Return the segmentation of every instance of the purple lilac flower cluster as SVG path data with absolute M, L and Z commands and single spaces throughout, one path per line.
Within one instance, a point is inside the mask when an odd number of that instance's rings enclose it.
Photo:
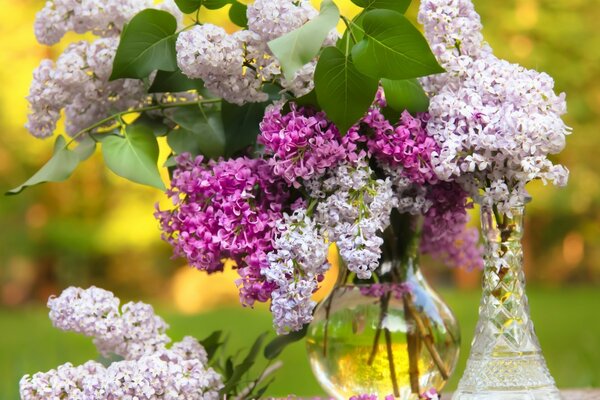
M 439 145 L 427 134 L 426 127 L 428 116 L 427 112 L 413 116 L 407 111 L 403 112 L 397 124 L 393 125 L 386 119 L 378 108 L 372 108 L 367 114 L 363 121 L 373 131 L 373 135 L 367 143 L 370 153 L 376 157 L 379 161 L 393 168 L 401 168 L 404 176 L 414 183 L 420 184 L 437 182 L 437 178 L 430 162 L 432 153 L 439 151 Z
M 428 254 L 443 260 L 449 265 L 465 268 L 469 270 L 483 267 L 482 249 L 479 243 L 478 231 L 474 228 L 467 228 L 468 219 L 467 208 L 471 207 L 468 201 L 468 193 L 463 190 L 459 184 L 455 183 L 442 182 L 432 187 L 428 195 L 431 201 L 432 205 L 425 215 L 422 231 L 421 252 Z
M 174 173 L 169 193 L 176 208 L 168 211 L 157 210 L 156 215 L 163 231 L 163 238 L 173 246 L 175 255 L 185 257 L 192 266 L 210 273 L 223 270 L 223 259 L 235 260 L 240 276 L 239 280 L 241 301 L 250 306 L 256 301 L 268 301 L 273 287 L 264 281 L 261 271 L 268 266 L 266 254 L 273 250 L 273 235 L 275 226 L 282 218 L 290 198 L 289 190 L 283 179 L 277 178 L 264 160 L 243 158 L 205 162 L 202 155 L 194 159 L 187 154 L 177 157 L 178 166 Z
M 63 330 L 77 332 L 93 337 L 99 352 L 106 356 L 111 353 L 123 356 L 124 360 L 115 362 L 106 367 L 98 362 L 90 361 L 80 366 L 74 366 L 70 362 L 52 370 L 24 376 L 20 382 L 20 394 L 22 400 L 42 400 L 58 398 L 107 400 L 130 398 L 145 400 L 161 398 L 170 399 L 198 399 L 217 400 L 223 384 L 221 376 L 207 366 L 208 358 L 205 350 L 195 338 L 187 337 L 167 349 L 166 344 L 172 340 L 163 332 L 167 326 L 161 318 L 155 315 L 150 305 L 142 303 L 128 303 L 123 306 L 123 313 L 119 313 L 119 300 L 110 292 L 94 287 L 85 289 L 70 287 L 58 297 L 49 299 L 50 318 L 55 326 Z
M 258 141 L 265 146 L 265 151 L 270 157 L 268 161 L 275 175 L 281 176 L 291 185 L 297 188 L 301 186 L 302 181 L 321 176 L 324 172 L 338 164 L 347 157 L 347 150 L 342 143 L 342 138 L 336 126 L 328 120 L 323 112 L 315 112 L 311 109 L 292 105 L 290 113 L 282 114 L 281 108 L 276 106 L 270 107 L 260 125 L 261 133 Z

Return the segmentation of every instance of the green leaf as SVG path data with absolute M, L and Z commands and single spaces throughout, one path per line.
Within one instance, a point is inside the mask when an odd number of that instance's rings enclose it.
M 268 43 L 269 47 L 280 63 L 286 79 L 290 80 L 294 77 L 296 72 L 316 57 L 329 33 L 335 28 L 340 18 L 340 14 L 339 10 L 332 0 L 324 0 L 321 5 L 320 14 L 316 17 L 301 27 Z
M 80 140 L 78 145 L 73 151 L 78 155 L 80 162 L 82 162 L 90 158 L 94 153 L 96 149 L 96 142 L 93 138 L 87 135 L 81 140 Z
M 214 357 L 218 349 L 223 343 L 221 339 L 223 332 L 221 331 L 215 331 L 205 339 L 198 341 L 207 352 L 208 360 L 211 361 Z
M 80 162 L 80 156 L 76 153 L 68 149 L 65 138 L 61 135 L 55 140 L 53 155 L 47 163 L 23 184 L 7 192 L 6 195 L 15 195 L 21 192 L 26 188 L 43 183 L 50 182 L 58 182 L 63 181 L 69 178 Z
M 405 13 L 410 5 L 411 0 L 350 0 L 355 4 L 360 7 L 367 9 L 386 9 L 396 11 L 401 13 Z
M 170 72 L 166 71 L 158 71 L 154 80 L 148 92 L 151 93 L 167 93 L 165 92 L 174 93 L 183 92 L 193 90 L 200 92 L 204 91 L 204 84 L 202 80 L 198 79 L 190 79 L 179 70 Z
M 385 78 L 394 80 L 415 78 L 432 74 L 444 72 L 443 68 L 439 65 L 422 34 L 400 13 L 388 10 L 373 10 L 366 13 L 363 22 L 365 38 L 352 48 L 352 55 L 357 68 L 363 73 L 374 78 Z
M 325 49 L 320 57 L 315 73 L 315 88 L 319 104 L 328 116 L 337 126 L 341 134 L 345 135 L 348 129 L 364 116 L 374 99 L 378 88 L 378 81 L 363 74 L 354 66 L 351 58 L 346 56 L 338 49 L 334 47 Z
M 189 152 L 193 155 L 197 155 L 202 154 L 210 158 L 217 158 L 224 155 L 226 151 L 226 136 L 220 114 L 213 110 L 206 110 L 195 105 L 193 106 L 178 108 L 173 114 L 172 119 L 181 127 L 169 133 L 167 140 L 169 145 L 175 153 L 180 154 L 185 152 Z
M 254 144 L 260 132 L 259 124 L 264 117 L 264 113 L 266 106 L 270 103 L 249 103 L 242 106 L 238 106 L 224 101 L 222 103 L 222 117 L 226 140 L 225 151 L 225 156 L 232 156 L 236 152 Z
M 222 8 L 228 4 L 232 3 L 232 0 L 204 0 L 202 4 L 205 8 L 212 10 L 216 10 Z
M 220 391 L 221 394 L 229 394 L 231 390 L 235 388 L 239 384 L 240 380 L 244 375 L 253 365 L 267 335 L 267 333 L 262 333 L 256 340 L 250 350 L 248 354 L 244 359 L 241 364 L 237 365 L 234 369 L 233 373 L 230 379 L 226 382 L 224 387 Z
M 133 125 L 142 125 L 148 128 L 154 132 L 154 136 L 158 137 L 165 136 L 169 133 L 170 130 L 168 126 L 163 122 L 163 118 L 161 117 L 150 116 L 150 115 L 146 113 L 142 113 L 133 123 Z
M 348 55 L 354 45 L 354 40 L 360 42 L 364 37 L 364 30 L 362 27 L 362 22 L 364 18 L 365 13 L 361 12 L 351 21 L 349 30 L 348 27 L 341 38 L 336 42 L 336 47 L 345 54 Z
M 264 350 L 263 354 L 265 358 L 269 360 L 273 360 L 278 357 L 287 346 L 291 344 L 299 341 L 303 339 L 306 335 L 308 331 L 308 324 L 305 324 L 301 330 L 289 333 L 290 334 L 279 336 L 277 337 L 267 344 Z
M 428 110 L 429 106 L 429 98 L 418 81 L 417 79 L 395 80 L 382 79 L 382 84 L 388 106 L 397 111 L 403 112 L 405 109 L 411 113 L 424 112 Z
M 182 12 L 187 14 L 195 12 L 202 5 L 203 1 L 201 0 L 175 0 L 175 2 L 178 7 Z
M 147 9 L 137 14 L 126 26 L 122 34 L 113 64 L 113 69 L 110 79 L 129 78 L 136 78 L 141 79 L 147 77 L 155 70 L 176 71 L 177 67 L 175 46 L 176 38 L 177 22 L 174 16 L 167 12 L 153 9 Z
M 237 1 L 233 1 L 231 6 L 229 10 L 229 16 L 231 21 L 235 24 L 243 28 L 247 27 L 248 23 L 247 14 L 247 6 Z
M 165 186 L 161 178 L 157 165 L 159 150 L 157 140 L 153 133 L 148 127 L 141 125 L 131 125 L 126 128 L 125 136 L 108 135 L 101 138 L 103 157 L 108 168 L 116 174 L 131 181 L 160 189 L 165 191 Z

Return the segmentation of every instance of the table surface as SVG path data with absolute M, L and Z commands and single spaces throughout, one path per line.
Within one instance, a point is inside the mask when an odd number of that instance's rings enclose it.
M 563 400 L 600 400 L 600 389 L 589 389 L 587 390 L 561 390 L 561 395 L 562 393 Z M 445 393 L 442 398 L 445 400 L 447 399 L 451 399 L 452 395 L 451 393 Z

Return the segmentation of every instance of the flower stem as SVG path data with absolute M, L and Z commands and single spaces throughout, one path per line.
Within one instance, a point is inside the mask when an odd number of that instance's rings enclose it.
M 405 305 L 414 320 L 421 337 L 423 341 L 442 377 L 445 380 L 449 379 L 449 371 L 436 348 L 434 344 L 433 338 L 411 300 L 408 296 L 411 295 L 405 295 Z
M 412 393 L 421 394 L 419 378 L 419 367 L 418 363 L 421 344 L 420 336 L 415 332 L 408 329 L 406 334 L 407 338 L 407 346 L 409 362 L 409 377 Z M 410 295 L 403 296 L 404 307 L 407 325 L 408 326 L 412 325 L 415 326 L 414 318 L 409 310 Z
M 395 367 L 392 344 L 391 333 L 386 327 L 384 330 L 388 358 L 389 364 L 390 376 L 392 381 L 393 389 L 393 393 L 395 397 L 400 397 L 399 385 L 398 384 Z
M 368 364 L 369 366 L 373 365 L 375 359 L 378 351 L 379 344 L 383 323 L 385 317 L 389 306 L 390 294 L 390 293 L 381 297 L 380 306 L 381 304 L 380 316 L 378 324 L 376 331 L 372 348 L 370 356 L 368 360 Z

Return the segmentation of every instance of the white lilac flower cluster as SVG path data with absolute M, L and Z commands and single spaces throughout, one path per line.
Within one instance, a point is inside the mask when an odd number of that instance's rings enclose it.
M 340 254 L 350 271 L 355 272 L 359 279 L 369 279 L 379 265 L 383 240 L 379 235 L 389 226 L 391 210 L 398 206 L 398 200 L 394 190 L 392 180 L 373 179 L 373 172 L 363 159 L 356 166 L 343 164 L 332 170 L 323 178 L 308 184 L 309 192 L 312 198 L 321 199 L 315 211 L 315 221 L 321 226 L 321 234 L 328 240 L 337 244 Z
M 42 138 L 52 136 L 64 108 L 66 118 L 65 129 L 69 135 L 74 135 L 81 130 L 105 118 L 115 110 L 122 110 L 141 105 L 145 100 L 145 91 L 143 83 L 138 80 L 126 79 L 109 81 L 118 42 L 118 38 L 100 38 L 93 42 L 81 41 L 70 44 L 58 58 L 55 64 L 52 60 L 43 60 L 40 65 L 34 72 L 34 77 L 28 98 L 30 110 L 26 127 L 34 136 Z
M 268 42 L 300 27 L 318 14 L 308 0 L 257 0 L 248 7 L 248 29 L 229 34 L 221 27 L 209 24 L 194 27 L 181 33 L 178 37 L 176 45 L 178 66 L 184 74 L 193 79 L 202 79 L 210 91 L 229 102 L 240 105 L 250 102 L 260 102 L 268 100 L 268 95 L 262 91 L 263 84 L 278 79 L 281 86 L 300 97 L 313 89 L 313 79 L 316 62 L 311 62 L 298 71 L 291 81 L 285 80 L 281 75 L 281 67 L 268 48 Z M 329 41 L 335 39 L 333 33 Z
M 153 8 L 154 0 L 48 0 L 45 6 L 36 16 L 34 26 L 36 38 L 41 44 L 50 45 L 56 44 L 67 32 L 72 31 L 81 34 L 89 32 L 101 37 L 118 37 L 124 26 L 134 15 L 147 8 Z M 173 0 L 167 0 L 155 7 L 169 12 L 181 21 L 183 17 Z
M 267 282 L 275 285 L 276 289 L 272 292 L 271 311 L 273 315 L 273 320 L 278 334 L 283 334 L 300 329 L 312 320 L 312 312 L 316 304 L 311 298 L 313 293 L 318 289 L 318 284 L 323 278 L 330 266 L 327 261 L 328 245 L 320 234 L 318 227 L 308 215 L 306 209 L 298 209 L 291 215 L 285 215 L 283 220 L 279 222 L 277 228 L 280 233 L 274 242 L 274 251 L 268 254 L 269 268 L 262 270 Z
M 51 45 L 56 43 L 69 31 L 80 33 L 91 32 L 101 37 L 92 42 L 82 41 L 71 43 L 55 62 L 46 58 L 35 71 L 28 98 L 30 110 L 26 127 L 34 136 L 41 138 L 52 136 L 63 109 L 65 113 L 65 129 L 69 135 L 74 135 L 81 130 L 107 117 L 113 113 L 142 105 L 148 98 L 142 81 L 131 79 L 109 80 L 112 70 L 112 65 L 119 42 L 119 35 L 124 25 L 136 14 L 144 9 L 152 7 L 166 11 L 175 16 L 181 26 L 183 17 L 173 0 L 167 0 L 155 6 L 153 0 L 49 0 L 36 17 L 35 28 L 36 39 L 42 44 Z
M 566 184 L 568 177 L 567 169 L 550 161 L 547 155 L 559 153 L 565 147 L 565 136 L 571 132 L 560 117 L 566 113 L 565 94 L 555 95 L 553 79 L 549 76 L 496 58 L 483 40 L 480 20 L 470 0 L 430 0 L 422 2 L 419 17 L 425 27 L 426 37 L 448 73 L 422 80 L 431 98 L 427 131 L 438 143 L 442 149 L 431 158 L 437 175 L 443 180 L 458 180 L 475 199 L 487 205 L 497 204 L 501 212 L 508 213 L 512 206 L 523 202 L 527 195 L 525 185 L 536 178 L 561 186 Z
M 78 332 L 95 338 L 94 342 L 101 353 L 115 353 L 123 356 L 124 360 L 111 363 L 108 367 L 92 360 L 78 367 L 68 363 L 53 370 L 24 376 L 20 383 L 20 393 L 23 400 L 43 400 L 57 398 L 106 400 L 127 399 L 199 399 L 216 400 L 223 385 L 221 376 L 207 366 L 207 353 L 195 338 L 187 337 L 167 349 L 165 345 L 171 340 L 163 333 L 167 326 L 162 319 L 154 314 L 150 306 L 142 303 L 129 303 L 123 306 L 123 313 L 119 314 L 119 300 L 110 292 L 93 287 L 86 290 L 78 288 L 68 288 L 60 297 L 49 299 L 50 316 L 55 326 L 61 329 Z M 126 343 L 122 345 L 117 344 L 118 339 Z
M 155 315 L 152 306 L 147 304 L 130 302 L 126 304 L 119 310 L 119 300 L 111 292 L 95 287 L 84 290 L 80 288 L 71 287 L 67 289 L 58 297 L 51 297 L 47 303 L 50 310 L 49 316 L 54 326 L 65 331 L 72 331 L 94 338 L 94 343 L 101 354 L 107 357 L 114 353 L 127 359 L 137 359 L 145 354 L 152 353 L 165 347 L 170 341 L 169 337 L 164 332 L 169 328 L 163 319 Z
M 380 162 L 379 166 L 391 180 L 393 189 L 397 200 L 397 208 L 400 213 L 405 213 L 417 216 L 420 215 L 425 215 L 432 205 L 432 201 L 427 198 L 428 188 L 425 186 L 417 184 L 412 181 L 403 174 L 402 167 L 393 168 Z

